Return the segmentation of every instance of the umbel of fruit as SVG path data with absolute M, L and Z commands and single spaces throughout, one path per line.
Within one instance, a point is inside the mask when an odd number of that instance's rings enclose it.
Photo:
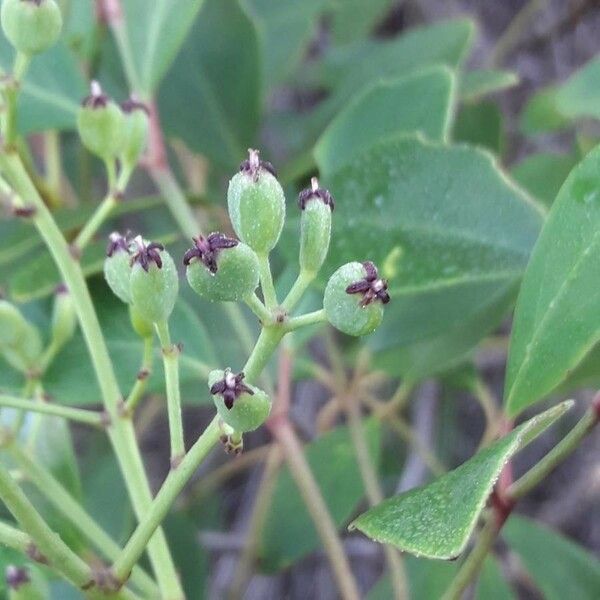
M 383 305 L 388 303 L 390 299 L 387 289 L 387 282 L 379 277 L 377 269 L 372 262 L 368 261 L 363 263 L 355 262 L 348 263 L 342 266 L 332 275 L 327 284 L 324 296 L 324 307 L 327 318 L 334 327 L 348 335 L 361 336 L 373 332 L 380 324 L 383 317 Z
M 271 402 L 267 394 L 258 388 L 244 382 L 244 373 L 235 374 L 229 369 L 215 370 L 209 374 L 208 383 L 218 413 L 222 420 L 236 431 L 241 433 L 255 430 L 266 421 L 271 409 Z
M 233 228 L 241 241 L 245 243 L 258 253 L 263 254 L 272 250 L 278 242 L 285 221 L 285 199 L 283 190 L 276 177 L 273 166 L 268 162 L 259 160 L 259 152 L 255 150 L 249 150 L 249 158 L 241 163 L 239 172 L 230 180 L 227 195 L 229 213 Z
M 131 274 L 130 279 L 132 304 L 140 317 L 153 323 L 159 323 L 167 320 L 173 310 L 178 295 L 178 276 L 174 261 L 161 244 L 154 242 L 147 242 L 139 236 L 134 239 L 135 251 L 131 259 Z
M 123 150 L 125 139 L 125 117 L 120 107 L 107 96 L 96 81 L 91 81 L 91 94 L 84 99 L 77 115 L 77 125 L 79 134 L 83 144 L 91 152 L 106 161 L 114 160 Z
M 212 301 L 239 301 L 245 299 L 255 291 L 258 285 L 259 275 L 258 260 L 255 253 L 249 246 L 234 239 L 227 237 L 221 233 L 215 232 L 205 237 L 201 236 L 193 238 L 194 246 L 185 253 L 183 261 L 186 266 L 186 275 L 189 283 L 196 293 L 205 298 Z
M 2 28 L 7 38 L 16 50 L 26 55 L 31 56 L 44 51 L 53 45 L 58 40 L 62 27 L 62 16 L 56 0 L 4 0 L 0 13 Z
M 313 177 L 311 181 L 311 187 L 302 191 L 299 195 L 298 200 L 299 206 L 302 211 L 301 220 L 300 251 L 299 259 L 301 270 L 316 273 L 320 269 L 327 255 L 330 241 L 332 212 L 334 208 L 334 199 L 328 190 L 320 187 L 317 178 Z

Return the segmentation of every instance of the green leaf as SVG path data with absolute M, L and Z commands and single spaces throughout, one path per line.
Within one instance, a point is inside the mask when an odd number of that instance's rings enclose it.
M 339 44 L 353 42 L 360 38 L 368 36 L 390 8 L 393 0 L 370 0 L 366 2 L 362 0 L 335 0 L 330 4 L 333 4 L 329 17 L 331 21 L 331 33 L 335 42 Z
M 168 134 L 180 138 L 193 150 L 206 156 L 228 172 L 239 164 L 247 153 L 247 148 L 254 142 L 260 115 L 261 91 L 261 67 L 258 35 L 252 22 L 236 0 L 207 0 L 174 65 L 161 88 L 159 100 L 164 126 Z
M 22 89 L 18 103 L 18 129 L 22 135 L 53 129 L 69 130 L 75 128 L 76 112 L 82 99 L 86 94 L 86 84 L 76 60 L 64 43 L 59 43 L 33 60 L 22 84 Z M 4 38 L 0 36 L 0 66 L 7 71 L 12 71 L 13 51 Z
M 600 586 L 600 561 L 581 547 L 554 531 L 524 517 L 513 515 L 503 529 L 503 536 L 511 549 L 517 553 L 526 569 L 542 592 L 545 600 L 563 600 L 567 598 L 582 600 L 592 600 L 598 597 Z
M 319 547 L 320 541 L 318 534 L 288 469 L 284 466 L 278 475 L 275 485 L 273 497 L 267 520 L 263 529 L 259 555 L 261 567 L 267 572 L 273 572 L 284 568 Z M 340 426 L 305 446 L 305 454 L 335 523 L 341 525 L 347 522 L 364 494 L 364 490 L 348 428 Z M 379 424 L 375 421 L 369 421 L 364 429 L 373 463 L 378 464 L 380 433 Z
M 386 308 L 383 326 L 369 339 L 374 352 L 390 352 L 415 344 L 430 343 L 449 330 L 459 339 L 461 325 L 470 320 L 469 346 L 474 344 L 502 318 L 515 285 L 522 275 L 542 222 L 540 210 L 500 172 L 489 155 L 473 148 L 433 144 L 414 137 L 402 137 L 379 144 L 327 179 L 325 183 L 338 201 L 334 217 L 335 233 L 322 277 L 327 278 L 340 264 L 355 260 L 373 259 L 388 279 L 393 300 Z M 446 360 L 458 357 L 450 342 L 442 341 L 434 360 L 441 360 L 447 349 Z M 399 373 L 411 367 L 404 362 Z M 418 370 L 426 370 L 428 365 L 421 363 Z M 485 328 L 477 332 L 478 322 Z
M 600 340 L 600 293 L 596 284 L 600 275 L 600 147 L 597 147 L 572 171 L 560 191 L 534 250 L 523 281 L 515 313 L 508 363 L 505 390 L 506 411 L 513 417 L 554 390 Z
M 568 124 L 568 120 L 560 112 L 556 103 L 556 90 L 553 86 L 536 93 L 527 103 L 520 117 L 520 126 L 523 133 L 530 135 L 558 130 Z
M 553 423 L 572 406 L 572 402 L 565 402 L 531 419 L 500 440 L 478 453 L 460 466 L 429 484 L 388 499 L 359 516 L 351 525 L 349 529 L 358 529 L 375 541 L 391 544 L 402 550 L 418 556 L 440 559 L 451 559 L 460 555 L 465 548 L 494 485 L 504 466 L 512 456 Z
M 451 117 L 455 85 L 453 72 L 445 67 L 435 67 L 415 74 L 393 80 L 379 81 L 366 88 L 352 99 L 348 105 L 334 118 L 317 142 L 314 152 L 321 173 L 333 173 L 383 139 L 403 133 L 419 132 L 431 140 L 444 141 L 447 135 Z
M 150 8 L 145 0 L 124 0 L 122 4 L 136 72 L 141 86 L 141 90 L 146 95 L 151 96 L 177 55 L 203 3 L 203 0 L 187 0 L 179 2 L 175 8 L 170 0 L 155 0 Z
M 463 105 L 458 112 L 454 126 L 453 139 L 458 142 L 464 142 L 485 148 L 500 156 L 504 153 L 505 139 L 503 127 L 503 116 L 498 105 L 491 101 L 485 100 L 476 103 Z
M 126 393 L 134 383 L 139 369 L 142 353 L 142 343 L 131 328 L 127 307 L 111 294 L 103 283 L 94 282 L 94 298 L 100 324 L 105 337 L 121 390 Z M 196 402 L 209 400 L 205 382 L 206 375 L 197 362 L 202 361 L 212 366 L 217 364 L 211 340 L 204 327 L 193 310 L 183 299 L 179 299 L 170 320 L 171 333 L 174 342 L 183 344 L 183 351 L 180 357 L 180 380 L 182 384 L 193 382 L 190 394 L 183 390 L 184 401 Z M 79 331 L 73 339 L 60 353 L 49 369 L 44 379 L 46 388 L 58 402 L 75 405 L 98 404 L 101 398 L 94 373 L 82 335 Z M 157 345 L 155 355 L 154 368 L 148 386 L 149 392 L 164 393 L 164 379 L 160 351 Z
M 576 164 L 576 160 L 574 156 L 567 154 L 540 153 L 531 155 L 512 168 L 512 176 L 521 186 L 548 207 L 550 207 L 557 195 L 568 174 Z
M 510 587 L 503 574 L 498 561 L 494 556 L 488 556 L 485 561 L 476 586 L 475 596 L 475 600 L 516 600 L 516 596 Z
M 470 102 L 479 99 L 485 95 L 512 87 L 518 84 L 519 80 L 517 74 L 509 71 L 481 69 L 483 70 L 474 70 L 465 72 L 461 80 L 459 94 L 461 100 Z

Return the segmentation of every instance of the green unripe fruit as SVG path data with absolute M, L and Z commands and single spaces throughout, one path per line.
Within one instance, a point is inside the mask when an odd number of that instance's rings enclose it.
M 383 316 L 383 305 L 390 301 L 387 292 L 387 282 L 379 278 L 375 266 L 370 262 L 361 263 L 351 262 L 342 266 L 332 275 L 327 284 L 324 296 L 324 308 L 328 320 L 335 328 L 349 335 L 360 336 L 373 332 L 381 323 Z
M 328 252 L 331 234 L 331 213 L 334 207 L 333 196 L 326 190 L 319 187 L 317 178 L 311 178 L 311 188 L 301 192 L 299 196 L 299 205 L 302 211 L 301 220 L 300 251 L 299 259 L 301 270 L 317 273 L 324 262 Z
M 194 247 L 185 253 L 183 261 L 186 266 L 186 276 L 191 287 L 199 295 L 211 301 L 240 301 L 246 298 L 257 289 L 259 278 L 259 269 L 257 256 L 253 250 L 246 245 L 219 233 L 212 233 L 206 238 L 202 237 L 194 238 Z
M 237 432 L 246 432 L 253 431 L 265 422 L 271 411 L 271 400 L 264 391 L 243 382 L 244 374 L 242 373 L 235 375 L 228 368 L 226 370 L 214 370 L 209 374 L 208 383 L 218 413 L 223 421 Z
M 62 16 L 58 5 L 55 0 L 3 0 L 0 16 L 3 30 L 7 38 L 16 50 L 29 56 L 42 52 L 55 44 L 59 37 L 62 27 Z
M 54 302 L 51 329 L 52 342 L 57 346 L 61 347 L 73 337 L 77 324 L 77 318 L 72 297 L 67 288 L 64 285 L 57 288 Z
M 132 97 L 121 105 L 122 111 L 124 115 L 124 136 L 121 160 L 125 168 L 132 169 L 136 166 L 147 145 L 149 128 L 148 108 L 143 104 Z
M 15 345 L 23 335 L 27 322 L 17 308 L 12 304 L 4 300 L 0 300 L 0 347 L 11 346 Z
M 178 277 L 176 267 L 171 257 L 164 249 L 162 245 L 155 243 L 148 244 L 139 237 L 136 238 L 137 252 L 134 256 L 130 279 L 132 303 L 140 317 L 153 323 L 159 323 L 167 320 L 174 308 L 178 292 Z
M 77 116 L 77 125 L 79 134 L 83 144 L 91 152 L 106 161 L 114 160 L 123 151 L 125 139 L 125 117 L 119 106 L 103 94 L 99 84 L 94 81 L 91 85 L 91 94 L 83 102 Z
M 154 328 L 152 322 L 149 321 L 140 316 L 139 312 L 134 306 L 130 304 L 129 307 L 130 322 L 136 334 L 142 338 L 147 338 L 153 336 L 154 332 Z
M 107 255 L 103 267 L 105 279 L 111 289 L 116 296 L 125 303 L 131 304 L 131 264 L 132 256 L 127 239 L 114 231 L 109 237 L 109 244 L 107 250 Z
M 239 239 L 245 243 L 258 253 L 267 253 L 273 249 L 278 241 L 285 221 L 285 199 L 283 190 L 275 176 L 273 168 L 269 163 L 259 160 L 257 150 L 249 150 L 250 155 L 249 159 L 243 162 L 238 173 L 230 180 L 228 191 L 228 208 L 232 225 Z

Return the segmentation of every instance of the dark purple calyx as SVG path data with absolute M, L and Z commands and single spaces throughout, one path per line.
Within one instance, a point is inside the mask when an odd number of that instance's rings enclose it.
M 40 6 L 43 1 L 44 0 L 22 0 L 20 1 L 28 2 L 32 4 L 35 4 L 36 6 Z
M 22 567 L 18 567 L 15 565 L 7 565 L 5 573 L 5 577 L 6 583 L 9 588 L 13 590 L 18 590 L 22 586 L 30 582 L 29 574 L 26 568 Z
M 146 243 L 141 236 L 137 236 L 133 241 L 136 249 L 131 259 L 131 265 L 139 264 L 147 273 L 152 262 L 160 269 L 162 267 L 162 260 L 159 252 L 165 249 L 162 244 L 155 242 Z
M 101 86 L 97 81 L 93 80 L 90 85 L 90 94 L 82 100 L 82 106 L 95 109 L 105 107 L 110 101 L 109 97 L 103 92 Z
M 221 250 L 232 248 L 238 245 L 238 240 L 230 238 L 219 232 L 213 232 L 206 237 L 200 236 L 192 238 L 194 246 L 185 252 L 183 259 L 184 266 L 188 266 L 194 259 L 200 260 L 212 274 L 216 273 L 218 269 L 217 262 L 217 258 Z
M 298 204 L 301 210 L 304 210 L 310 200 L 318 200 L 322 202 L 333 211 L 335 207 L 334 199 L 330 192 L 327 189 L 319 187 L 319 183 L 317 177 L 311 177 L 311 187 L 303 190 L 299 193 L 298 200 Z
M 109 235 L 109 242 L 107 248 L 106 253 L 108 257 L 112 257 L 117 251 L 123 251 L 130 254 L 131 241 L 127 234 L 124 236 L 117 232 L 114 232 Z
M 273 166 L 270 162 L 260 160 L 259 155 L 259 151 L 254 149 L 249 149 L 249 158 L 243 161 L 240 165 L 239 171 L 252 178 L 254 182 L 258 181 L 261 171 L 267 171 L 276 178 L 276 172 Z
M 137 110 L 142 110 L 149 116 L 149 109 L 147 105 L 139 100 L 133 93 L 128 99 L 121 103 L 121 108 L 123 112 L 128 114 L 133 112 Z
M 210 390 L 211 394 L 216 395 L 220 395 L 223 397 L 225 405 L 229 411 L 233 407 L 235 400 L 244 393 L 251 395 L 255 392 L 242 381 L 246 375 L 242 372 L 238 374 L 233 374 L 230 369 L 226 369 L 224 373 L 224 378 L 221 380 L 213 384 Z
M 390 297 L 388 293 L 388 284 L 386 280 L 379 278 L 377 269 L 371 261 L 362 262 L 365 272 L 365 277 L 362 279 L 349 285 L 346 289 L 346 293 L 351 294 L 362 294 L 361 306 L 367 306 L 375 301 L 379 301 L 385 305 L 390 301 Z

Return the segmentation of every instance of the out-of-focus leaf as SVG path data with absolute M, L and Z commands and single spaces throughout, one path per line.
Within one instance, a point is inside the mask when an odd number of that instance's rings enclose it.
M 123 0 L 122 4 L 135 67 L 142 90 L 148 97 L 155 90 L 172 63 L 185 40 L 200 8 L 203 4 L 203 0 L 185 0 L 174 6 L 171 0 L 154 0 L 150 8 L 145 0 Z
M 451 116 L 454 92 L 454 79 L 452 71 L 445 67 L 434 67 L 421 72 L 397 79 L 376 82 L 354 98 L 332 121 L 317 142 L 314 152 L 321 173 L 332 173 L 382 140 L 403 133 L 419 132 L 431 140 L 442 141 L 446 138 Z
M 375 541 L 391 544 L 402 550 L 420 557 L 443 559 L 452 559 L 461 554 L 466 546 L 495 483 L 506 462 L 517 452 L 541 433 L 569 409 L 573 402 L 565 402 L 527 421 L 503 438 L 477 454 L 457 468 L 429 484 L 388 499 L 359 516 L 351 525 L 351 529 L 358 529 Z
M 542 592 L 545 600 L 563 600 L 567 598 L 590 600 L 597 598 L 600 587 L 600 561 L 590 553 L 558 533 L 524 517 L 512 515 L 503 530 L 503 536 L 512 550 L 517 553 L 526 569 Z
M 512 87 L 518 84 L 519 78 L 514 72 L 498 70 L 471 70 L 464 73 L 461 79 L 459 93 L 461 101 L 470 101 L 477 100 L 485 95 Z
M 540 153 L 529 156 L 512 168 L 512 175 L 517 182 L 533 196 L 542 202 L 546 206 L 550 207 L 569 173 L 576 164 L 576 159 L 572 155 L 564 154 Z
M 20 133 L 26 134 L 53 129 L 74 129 L 76 113 L 81 100 L 86 95 L 86 85 L 76 60 L 64 43 L 59 43 L 33 59 L 23 81 L 18 103 L 18 128 Z M 0 37 L 0 66 L 7 72 L 11 72 L 14 52 L 4 37 Z
M 318 18 L 328 3 L 328 0 L 304 0 L 300 3 L 296 0 L 243 0 L 242 5 L 246 7 L 256 24 L 261 38 L 261 51 L 264 68 L 265 85 L 269 90 L 275 85 L 282 82 L 290 75 L 301 60 L 315 32 Z
M 413 137 L 404 137 L 379 144 L 327 179 L 325 183 L 338 201 L 334 217 L 334 234 L 328 260 L 323 271 L 323 282 L 339 264 L 355 260 L 373 259 L 388 280 L 393 301 L 386 307 L 384 325 L 369 340 L 374 352 L 389 352 L 424 342 L 419 371 L 426 370 L 427 345 L 450 330 L 458 339 L 461 324 L 471 323 L 467 344 L 478 342 L 477 323 L 481 324 L 480 336 L 484 336 L 504 315 L 509 297 L 523 272 L 542 223 L 541 210 L 503 176 L 489 155 L 473 148 L 436 145 Z M 442 360 L 444 345 L 449 353 L 445 361 L 458 356 L 451 343 L 442 341 L 442 348 L 436 344 L 435 360 Z M 410 364 L 395 365 L 391 359 L 389 366 L 393 374 L 401 374 L 410 369 Z
M 439 600 L 457 572 L 457 564 L 449 562 L 434 562 L 424 559 L 420 559 L 407 555 L 404 559 L 404 563 L 408 577 L 410 588 L 410 597 L 419 600 Z M 393 590 L 389 576 L 383 576 L 371 590 L 367 596 L 367 600 L 388 600 L 394 597 Z
M 126 393 L 134 383 L 140 366 L 142 351 L 142 343 L 131 328 L 127 308 L 102 285 L 94 287 L 94 296 L 100 324 L 106 339 L 110 355 L 114 365 L 121 390 Z M 94 373 L 82 335 L 78 331 L 74 338 L 61 352 L 51 366 L 44 380 L 47 389 L 59 402 L 76 405 L 99 403 L 101 398 Z M 205 391 L 205 373 L 198 364 L 199 360 L 212 366 L 217 363 L 212 344 L 203 325 L 189 305 L 180 298 L 170 319 L 170 327 L 174 342 L 183 344 L 183 351 L 180 357 L 180 379 L 182 383 L 197 381 L 193 396 L 184 395 L 183 400 L 196 402 L 209 398 Z M 149 391 L 164 393 L 163 369 L 159 349 L 157 345 L 154 368 L 148 387 Z
M 559 110 L 556 104 L 556 90 L 553 86 L 536 93 L 527 103 L 520 117 L 520 126 L 522 131 L 526 134 L 534 134 L 554 131 L 563 127 L 568 124 L 568 120 Z
M 496 558 L 492 556 L 488 556 L 485 561 L 480 575 L 477 582 L 475 594 L 475 600 L 515 600 L 516 596 L 510 587 L 503 574 L 499 564 Z
M 284 467 L 278 475 L 272 502 L 262 535 L 259 553 L 261 567 L 269 573 L 287 567 L 319 546 L 320 539 L 288 469 Z M 306 457 L 335 523 L 342 526 L 351 516 L 353 511 L 364 494 L 364 489 L 349 432 L 346 427 L 338 427 L 305 446 Z M 379 423 L 369 420 L 364 429 L 373 463 L 378 463 L 380 434 Z
M 583 359 L 600 340 L 600 292 L 596 283 L 600 277 L 600 145 L 584 158 L 569 175 L 560 191 L 533 251 L 521 288 L 516 308 L 509 355 L 505 389 L 506 410 L 512 417 L 553 391 Z
M 159 99 L 162 119 L 167 133 L 182 139 L 192 150 L 203 154 L 229 172 L 245 157 L 247 149 L 254 140 L 260 115 L 262 71 L 258 35 L 252 22 L 236 0 L 207 0 L 179 55 L 162 86 Z
M 392 5 L 392 0 L 370 0 L 366 2 L 362 0 L 332 0 L 329 16 L 331 23 L 331 31 L 334 41 L 339 44 L 353 42 L 360 38 L 368 36 Z
M 476 103 L 463 105 L 458 112 L 454 126 L 453 139 L 458 142 L 464 142 L 485 148 L 499 156 L 503 154 L 505 143 L 502 114 L 498 106 L 492 101 L 485 100 Z

